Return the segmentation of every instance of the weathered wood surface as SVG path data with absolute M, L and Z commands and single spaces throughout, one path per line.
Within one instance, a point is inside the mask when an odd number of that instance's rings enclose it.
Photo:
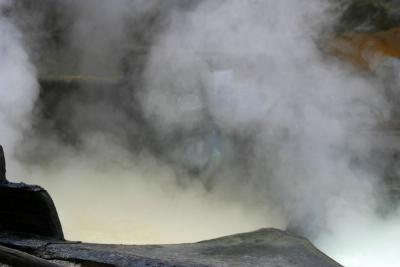
M 55 264 L 48 261 L 17 250 L 8 248 L 3 246 L 0 246 L 0 264 L 6 264 L 13 267 L 60 267 L 60 265 Z
M 50 260 L 59 260 L 80 263 L 84 266 L 125 266 L 129 267 L 160 266 L 226 266 L 249 267 L 261 266 L 310 267 L 340 267 L 340 265 L 318 250 L 308 240 L 290 234 L 284 231 L 273 229 L 264 229 L 250 233 L 240 234 L 197 243 L 173 245 L 147 245 L 143 246 L 133 245 L 108 245 L 54 241 L 37 238 L 26 238 L 9 236 L 0 234 L 0 244 L 29 252 L 36 256 Z

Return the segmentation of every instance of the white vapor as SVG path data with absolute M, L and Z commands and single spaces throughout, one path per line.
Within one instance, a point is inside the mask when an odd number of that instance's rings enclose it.
M 0 3 L 0 99 L 0 120 L 1 142 L 7 152 L 8 157 L 13 155 L 20 141 L 25 130 L 29 129 L 31 121 L 34 103 L 38 94 L 38 87 L 35 68 L 31 63 L 23 42 L 23 37 L 20 31 L 14 26 L 9 18 L 4 14 L 4 10 L 12 6 L 13 2 L 1 0 Z
M 67 40 L 64 49 L 73 51 L 79 59 L 79 73 L 104 75 L 120 73 L 121 61 L 143 65 L 143 72 L 134 72 L 116 93 L 91 87 L 86 93 L 66 99 L 54 117 L 70 117 L 71 127 L 78 136 L 76 144 L 70 145 L 33 133 L 25 143 L 53 143 L 53 155 L 42 164 L 25 164 L 14 172 L 46 187 L 55 199 L 67 237 L 96 242 L 151 243 L 189 242 L 265 227 L 281 227 L 306 235 L 325 252 L 346 266 L 395 266 L 400 257 L 395 245 L 400 231 L 396 210 L 384 216 L 377 212 L 382 205 L 382 178 L 374 163 L 374 152 L 387 140 L 379 141 L 372 129 L 390 117 L 391 108 L 384 94 L 383 83 L 374 77 L 363 74 L 323 53 L 320 45 L 330 37 L 335 16 L 332 12 L 333 1 L 259 0 L 202 0 L 191 6 L 163 1 L 65 1 L 64 6 L 72 22 L 66 29 Z M 7 128 L 3 143 L 14 147 L 29 123 L 28 117 L 37 94 L 35 73 L 23 48 L 20 34 L 5 18 L 1 18 L 0 31 L 8 34 L 1 35 L 0 44 L 7 52 L 0 66 L 1 90 L 1 127 Z M 144 44 L 147 49 L 139 63 L 130 61 L 129 54 Z M 134 121 L 131 110 L 141 112 L 145 126 Z M 142 143 L 140 132 L 155 134 L 154 138 Z M 158 18 L 151 29 L 146 28 L 148 16 Z M 130 147 L 136 141 L 140 149 Z M 88 90 L 82 82 L 80 90 Z M 181 141 L 177 136 L 188 137 Z
M 144 129 L 138 129 L 127 115 L 122 104 L 115 95 L 122 94 L 129 101 L 131 92 L 126 93 L 122 87 L 112 93 L 112 89 L 106 88 L 106 93 L 97 87 L 87 88 L 82 82 L 80 90 L 84 92 L 64 98 L 59 108 L 54 110 L 53 118 L 71 118 L 71 128 L 77 132 L 80 144 L 76 147 L 60 142 L 53 131 L 48 135 L 42 135 L 34 130 L 25 136 L 24 143 L 28 155 L 21 155 L 20 166 L 9 170 L 13 177 L 26 177 L 25 182 L 42 185 L 50 192 L 58 209 L 66 238 L 103 243 L 133 243 L 137 244 L 191 242 L 247 231 L 255 230 L 265 226 L 280 227 L 284 225 L 282 216 L 268 205 L 239 188 L 232 188 L 228 191 L 222 188 L 209 192 L 200 181 L 191 180 L 186 188 L 180 187 L 175 169 L 160 159 L 145 147 L 138 152 L 129 151 L 125 133 L 130 134 Z M 128 49 L 143 41 L 126 35 L 132 25 L 140 28 L 143 14 L 154 10 L 160 1 L 122 1 L 70 1 L 62 3 L 66 14 L 73 18 L 71 24 L 62 26 L 68 37 L 62 48 L 66 54 L 79 59 L 77 73 L 85 75 L 105 75 L 118 73 L 119 64 Z M 23 17 L 28 17 L 29 26 L 20 21 L 22 29 L 40 26 L 40 21 L 30 22 L 29 17 L 44 17 L 40 14 L 29 16 L 23 13 Z M 47 36 L 37 33 L 44 29 L 36 28 L 35 36 Z M 42 160 L 43 151 L 52 155 Z M 30 40 L 36 41 L 31 32 L 27 31 Z M 72 107 L 70 112 L 63 110 L 66 105 Z M 34 155 L 29 154 L 32 146 Z M 49 55 L 39 51 L 44 57 Z M 38 47 L 35 42 L 31 47 Z M 238 192 L 231 196 L 231 192 Z
M 147 87 L 142 102 L 149 115 L 158 122 L 160 130 L 175 127 L 191 128 L 203 119 L 205 108 L 209 110 L 212 121 L 224 131 L 250 135 L 255 142 L 255 156 L 252 160 L 251 173 L 264 187 L 273 189 L 268 194 L 282 205 L 290 219 L 296 220 L 311 211 L 321 215 L 335 198 L 347 201 L 362 199 L 370 181 L 369 177 L 358 178 L 359 173 L 351 167 L 352 158 L 369 152 L 368 137 L 356 130 L 371 128 L 385 112 L 385 101 L 371 81 L 350 74 L 337 65 L 324 61 L 314 41 L 315 32 L 325 19 L 326 2 L 310 1 L 306 5 L 291 1 L 206 1 L 194 12 L 174 16 L 169 30 L 158 41 L 153 49 L 147 69 Z M 196 105 L 190 110 L 180 104 L 184 98 L 197 98 L 203 105 Z
M 318 242 L 328 254 L 334 253 L 346 266 L 367 266 L 372 256 L 387 258 L 386 266 L 394 266 L 399 258 L 396 248 L 377 253 L 365 254 L 358 265 L 348 260 L 348 256 L 357 251 L 365 251 L 363 246 L 342 229 L 343 224 L 357 233 L 367 229 L 372 222 L 375 229 L 381 228 L 384 234 L 388 224 L 375 213 L 379 202 L 379 177 L 361 162 L 370 160 L 374 149 L 373 138 L 368 132 L 390 115 L 390 108 L 384 97 L 382 85 L 379 81 L 364 76 L 330 58 L 325 58 L 316 43 L 333 19 L 328 1 L 239 1 L 205 1 L 194 11 L 181 14 L 175 13 L 168 31 L 158 38 L 153 48 L 146 72 L 146 90 L 142 97 L 142 104 L 148 115 L 157 125 L 162 134 L 168 134 L 171 128 L 192 129 L 204 121 L 204 109 L 208 109 L 212 121 L 223 131 L 249 137 L 253 140 L 254 151 L 244 156 L 249 158 L 249 172 L 245 179 L 240 172 L 237 178 L 230 176 L 214 177 L 220 184 L 228 184 L 230 179 L 242 185 L 251 184 L 254 188 L 253 194 L 263 194 L 266 203 L 273 203 L 284 212 L 290 230 L 297 231 Z M 337 248 L 350 241 L 346 247 L 354 249 L 339 252 Z M 391 245 L 396 236 L 383 235 Z M 377 235 L 372 235 L 368 241 L 372 244 Z M 181 103 L 194 103 L 191 109 Z

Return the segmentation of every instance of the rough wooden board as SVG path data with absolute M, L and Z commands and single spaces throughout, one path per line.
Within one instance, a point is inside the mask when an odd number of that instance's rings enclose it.
M 0 264 L 6 264 L 10 266 L 17 267 L 28 267 L 26 266 L 35 267 L 59 267 L 61 266 L 56 264 L 45 260 L 17 250 L 8 248 L 6 247 L 0 246 Z
M 82 243 L 76 243 L 45 240 L 38 238 L 28 238 L 0 235 L 0 244 L 20 249 L 46 259 L 54 259 L 85 264 L 86 263 L 96 263 L 100 266 L 215 266 L 236 266 L 241 267 L 252 266 L 264 266 L 305 267 L 337 267 L 341 266 L 316 248 L 307 240 L 290 234 L 284 231 L 273 229 L 263 229 L 250 233 L 240 234 L 197 243 L 173 245 L 148 245 L 144 246 L 132 245 L 109 245 Z

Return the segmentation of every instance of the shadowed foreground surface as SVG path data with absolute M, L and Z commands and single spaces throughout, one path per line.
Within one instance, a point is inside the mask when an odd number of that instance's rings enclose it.
M 341 266 L 322 253 L 305 239 L 294 236 L 284 231 L 273 229 L 263 229 L 250 233 L 240 234 L 192 244 L 166 245 L 146 245 L 142 246 L 130 245 L 106 245 L 68 242 L 32 237 L 20 237 L 0 234 L 0 244 L 9 247 L 20 250 L 44 259 L 61 262 L 71 263 L 78 264 L 78 266 L 206 266 L 250 266 L 315 267 L 319 266 L 336 267 Z

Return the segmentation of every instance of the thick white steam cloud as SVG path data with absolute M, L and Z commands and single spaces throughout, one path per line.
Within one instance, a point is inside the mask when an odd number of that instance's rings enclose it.
M 377 81 L 360 75 L 332 60 L 323 57 L 315 41 L 330 21 L 328 2 L 314 1 L 303 2 L 293 1 L 205 1 L 196 11 L 174 16 L 168 32 L 160 37 L 153 49 L 147 69 L 147 89 L 142 102 L 149 115 L 156 119 L 160 129 L 168 133 L 172 127 L 185 128 L 196 127 L 204 118 L 204 109 L 208 110 L 213 122 L 223 131 L 252 137 L 255 153 L 246 155 L 250 160 L 249 175 L 245 178 L 237 177 L 236 183 L 253 184 L 255 192 L 264 194 L 266 203 L 273 203 L 282 209 L 291 230 L 299 231 L 316 241 L 329 253 L 336 253 L 335 257 L 348 266 L 379 266 L 377 258 L 386 258 L 385 266 L 396 266 L 398 258 L 394 243 L 399 235 L 389 235 L 397 232 L 394 221 L 386 222 L 375 213 L 378 208 L 379 177 L 371 169 L 357 162 L 370 160 L 373 149 L 372 136 L 366 132 L 388 117 L 390 110 L 384 98 L 382 84 Z M 391 248 L 378 255 L 369 250 L 383 251 L 377 247 L 363 244 L 375 243 L 374 239 L 388 242 Z M 227 180 L 236 178 L 215 175 L 223 185 Z M 371 235 L 366 241 L 367 229 L 372 230 Z M 381 230 L 382 237 L 377 236 L 377 229 Z
M 282 217 L 268 205 L 241 188 L 232 186 L 229 190 L 222 188 L 209 192 L 200 181 L 188 177 L 178 178 L 187 180 L 187 187 L 181 186 L 176 174 L 176 170 L 139 140 L 135 144 L 143 147 L 138 151 L 129 149 L 129 142 L 134 142 L 136 132 L 145 131 L 144 127 L 136 125 L 135 121 L 126 113 L 126 109 L 134 109 L 134 102 L 129 102 L 138 77 L 118 88 L 98 88 L 95 83 L 88 89 L 84 81 L 79 85 L 81 92 L 67 96 L 54 111 L 53 118 L 69 122 L 70 127 L 60 134 L 55 128 L 45 135 L 35 128 L 25 136 L 21 151 L 28 153 L 20 157 L 20 166 L 8 170 L 14 176 L 27 178 L 26 182 L 43 185 L 54 198 L 67 238 L 104 243 L 177 243 L 203 240 L 239 232 L 255 230 L 265 226 L 280 227 L 284 225 Z M 126 34 L 131 26 L 140 27 L 140 17 L 153 11 L 158 1 L 108 1 L 69 1 L 61 4 L 70 18 L 66 30 L 67 39 L 61 50 L 72 57 L 78 56 L 79 73 L 85 77 L 107 75 L 118 71 L 122 55 L 137 44 L 144 42 Z M 40 18 L 29 25 L 20 22 L 20 27 L 24 28 L 29 40 L 43 42 L 40 38 L 46 35 L 39 26 L 44 14 L 25 14 L 23 10 L 17 10 L 23 18 Z M 67 144 L 59 140 L 70 130 L 77 134 L 78 145 Z M 45 57 L 49 55 L 40 51 L 32 51 Z M 52 123 L 45 124 L 45 129 L 55 127 Z M 31 47 L 38 47 L 35 42 Z M 123 100 L 117 97 L 122 94 Z
M 204 118 L 204 109 L 209 110 L 209 116 L 215 125 L 227 133 L 250 136 L 254 143 L 255 150 L 250 161 L 250 176 L 245 181 L 264 187 L 267 198 L 271 198 L 284 209 L 289 220 L 302 225 L 323 220 L 327 212 L 342 202 L 352 202 L 352 207 L 366 204 L 364 197 L 370 193 L 371 176 L 351 164 L 352 160 L 369 153 L 370 148 L 368 136 L 359 129 L 370 129 L 385 113 L 385 101 L 372 82 L 353 73 L 334 62 L 324 59 L 314 40 L 328 13 L 326 2 L 312 1 L 306 5 L 292 1 L 228 1 L 206 1 L 193 12 L 173 16 L 169 31 L 159 38 L 152 52 L 146 75 L 148 83 L 142 102 L 149 115 L 156 119 L 160 129 L 170 131 L 172 127 L 188 128 L 197 126 Z M 181 103 L 195 103 L 189 108 Z
M 330 1 L 262 0 L 199 1 L 191 6 L 161 1 L 122 1 L 69 1 L 65 6 L 72 18 L 65 47 L 76 52 L 80 59 L 80 72 L 87 75 L 119 72 L 120 64 L 134 46 L 146 44 L 149 51 L 143 62 L 143 70 L 123 84 L 122 101 L 101 94 L 99 90 L 85 95 L 85 102 L 77 96 L 65 100 L 76 115 L 71 127 L 78 133 L 78 145 L 73 146 L 38 135 L 27 143 L 52 143 L 52 159 L 40 164 L 26 164 L 13 171 L 46 187 L 54 197 L 68 238 L 99 242 L 148 243 L 189 242 L 264 227 L 282 227 L 306 235 L 328 254 L 347 266 L 396 266 L 400 254 L 395 244 L 399 237 L 397 208 L 383 216 L 378 213 L 383 201 L 379 170 L 375 168 L 373 150 L 386 142 L 378 140 L 371 129 L 391 116 L 380 80 L 359 73 L 323 53 L 321 46 L 334 20 Z M 1 127 L 7 128 L 3 143 L 14 146 L 28 125 L 27 114 L 31 110 L 36 94 L 35 77 L 17 30 L 2 18 L 0 43 L 8 52 L 1 56 L 7 59 L 0 64 L 1 90 Z M 140 111 L 161 152 L 146 146 L 136 134 L 145 130 L 125 111 L 130 108 Z M 163 11 L 163 16 L 143 41 L 130 31 L 131 27 L 147 30 L 141 22 L 148 15 Z M 143 145 L 142 149 L 130 149 L 133 139 Z M 72 115 L 59 109 L 56 117 L 67 117 Z M 3 108 L 15 111 L 15 100 L 21 108 L 16 112 L 3 112 Z M 176 141 L 176 136 L 188 136 L 182 141 Z

